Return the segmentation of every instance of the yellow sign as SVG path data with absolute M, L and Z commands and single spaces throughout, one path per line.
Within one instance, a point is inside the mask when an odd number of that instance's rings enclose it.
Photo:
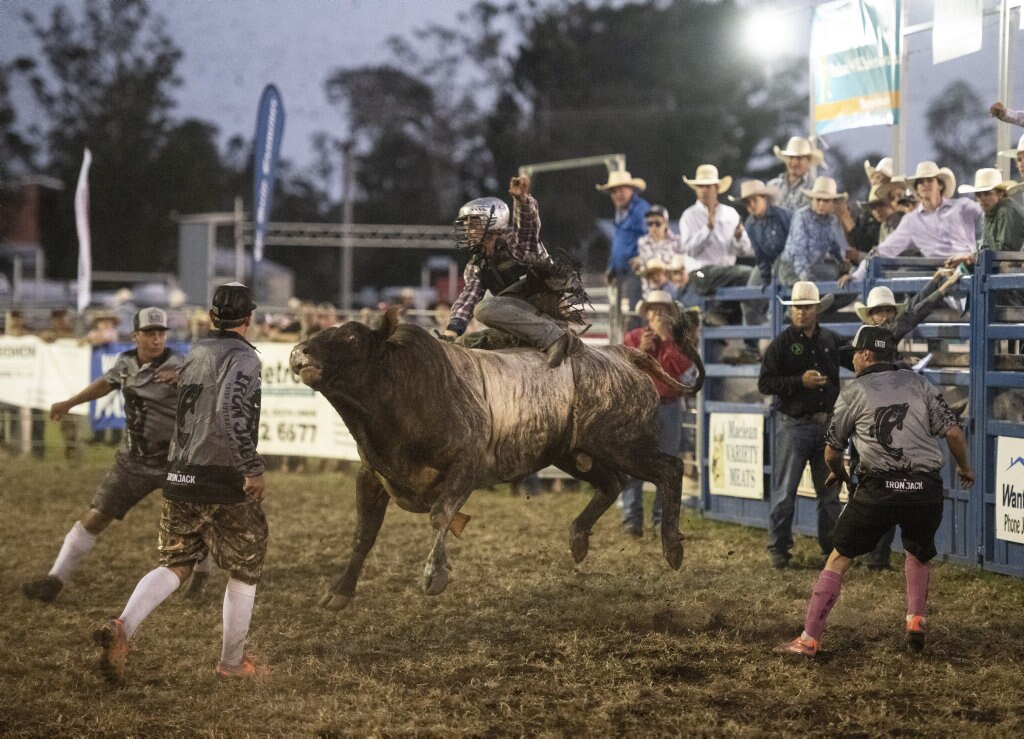
M 709 487 L 711 494 L 754 499 L 764 499 L 764 416 L 760 414 L 746 414 L 711 413 L 709 421 L 710 440 L 709 463 L 710 474 Z

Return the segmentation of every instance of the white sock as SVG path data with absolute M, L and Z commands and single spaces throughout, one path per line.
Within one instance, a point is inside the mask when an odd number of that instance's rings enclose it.
M 200 573 L 205 574 L 209 574 L 211 570 L 212 555 L 208 553 L 203 560 L 196 564 L 193 569 L 193 574 Z
M 66 536 L 53 566 L 48 574 L 57 577 L 65 584 L 72 575 L 95 545 L 97 535 L 87 531 L 80 521 L 76 522 Z
M 124 609 L 120 617 L 124 624 L 127 636 L 131 638 L 137 628 L 147 616 L 179 587 L 180 583 L 178 576 L 167 567 L 158 567 L 147 574 L 140 580 Z
M 233 579 L 228 579 L 223 605 L 223 641 L 221 663 L 233 667 L 240 666 L 244 658 L 244 649 L 250 623 L 256 590 L 256 586 Z

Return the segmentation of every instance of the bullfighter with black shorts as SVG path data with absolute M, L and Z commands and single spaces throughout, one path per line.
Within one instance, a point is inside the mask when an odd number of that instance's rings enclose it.
M 853 354 L 853 366 L 858 376 L 840 392 L 826 437 L 825 461 L 831 472 L 827 484 L 851 483 L 842 458 L 852 438 L 860 454 L 857 484 L 833 531 L 833 550 L 812 591 L 802 635 L 776 648 L 777 653 L 815 657 L 828 614 L 839 598 L 843 577 L 856 557 L 871 552 L 881 536 L 895 524 L 900 525 L 905 555 L 907 610 L 904 627 L 906 643 L 917 652 L 924 648 L 930 562 L 936 554 L 934 538 L 943 517 L 942 454 L 936 438 L 944 436 L 962 485 L 969 488 L 975 478 L 967 456 L 966 440 L 954 414 L 930 381 L 910 370 L 898 370 L 893 363 L 897 344 L 892 332 L 883 327 L 861 326 L 851 345 L 841 348 Z
M 101 398 L 117 389 L 123 393 L 126 431 L 122 448 L 118 451 L 114 465 L 101 482 L 86 513 L 69 531 L 54 563 L 47 575 L 22 584 L 22 591 L 26 597 L 46 603 L 52 602 L 92 549 L 99 535 L 114 520 L 122 520 L 128 511 L 154 490 L 163 486 L 166 479 L 168 449 L 173 429 L 177 394 L 176 384 L 183 360 L 180 354 L 166 347 L 167 317 L 163 310 L 152 307 L 140 310 L 134 317 L 132 338 L 136 345 L 135 349 L 121 353 L 108 371 L 76 395 L 52 405 L 50 411 L 51 420 L 59 421 L 76 405 Z
M 171 440 L 159 537 L 160 565 L 141 579 L 119 618 L 107 622 L 95 635 L 102 648 L 101 667 L 109 680 L 123 681 L 130 640 L 140 623 L 188 577 L 193 567 L 209 553 L 218 566 L 229 573 L 223 608 L 223 646 L 216 673 L 224 678 L 257 677 L 269 671 L 246 657 L 245 647 L 257 585 L 261 578 L 268 539 L 268 527 L 261 503 L 265 495 L 264 464 L 257 451 L 261 390 L 261 364 L 254 348 L 245 338 L 255 308 L 248 287 L 235 283 L 217 287 L 210 315 L 216 330 L 192 346 L 180 376 L 174 431 Z

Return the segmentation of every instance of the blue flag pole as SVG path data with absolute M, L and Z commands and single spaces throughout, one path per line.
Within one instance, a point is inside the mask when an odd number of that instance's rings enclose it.
M 282 97 L 275 85 L 269 83 L 263 91 L 259 104 L 254 145 L 254 180 L 253 203 L 254 246 L 253 250 L 254 268 L 263 258 L 265 236 L 271 209 L 273 192 L 284 125 L 285 115 Z

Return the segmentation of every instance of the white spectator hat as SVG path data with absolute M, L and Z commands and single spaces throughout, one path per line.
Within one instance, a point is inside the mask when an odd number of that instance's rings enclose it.
M 668 265 L 663 260 L 657 257 L 653 257 L 645 262 L 643 272 L 645 275 L 653 271 L 660 270 L 668 270 Z
M 1003 179 L 1002 173 L 999 169 L 993 168 L 983 168 L 977 170 L 975 174 L 974 186 L 965 184 L 960 186 L 957 191 L 962 194 L 985 192 L 993 190 L 1001 190 L 1005 191 L 1013 187 L 1016 183 Z
M 785 148 L 781 149 L 777 145 L 773 147 L 773 151 L 776 157 L 784 161 L 787 156 L 809 156 L 813 165 L 818 166 L 823 165 L 824 159 L 824 154 L 821 150 L 814 147 L 807 139 L 800 137 L 791 137 L 787 143 Z
M 777 299 L 784 305 L 790 306 L 797 305 L 795 306 L 817 305 L 820 312 L 828 309 L 834 301 L 834 295 L 828 294 L 822 297 L 816 284 L 809 281 L 797 281 L 793 286 L 790 300 L 784 300 L 780 297 Z
M 878 308 L 888 307 L 895 308 L 897 317 L 907 309 L 908 301 L 897 303 L 890 287 L 880 286 L 874 288 L 869 292 L 866 305 L 858 301 L 854 303 L 854 309 L 864 324 L 873 325 L 870 316 L 872 311 Z
M 718 170 L 716 166 L 709 164 L 702 164 L 697 167 L 695 177 L 692 179 L 683 176 L 682 181 L 695 190 L 697 186 L 710 185 L 718 185 L 718 193 L 723 193 L 729 189 L 732 183 L 732 177 L 727 175 L 720 178 Z
M 606 191 L 619 186 L 628 186 L 641 191 L 646 190 L 646 182 L 640 178 L 634 178 L 629 171 L 623 170 L 617 170 L 608 172 L 608 179 L 606 183 L 594 185 L 598 191 Z
M 1012 159 L 1017 157 L 1017 153 L 1024 149 L 1024 135 L 1022 135 L 1018 141 L 1017 148 L 999 151 L 997 155 L 1010 158 Z
M 638 302 L 635 309 L 637 314 L 642 316 L 650 305 L 663 304 L 669 306 L 671 314 L 675 318 L 679 316 L 679 306 L 668 292 L 663 290 L 653 290 L 648 293 L 646 297 Z
M 837 193 L 837 185 L 834 179 L 830 177 L 821 176 L 816 178 L 811 189 L 805 189 L 801 188 L 801 192 L 813 199 L 828 200 L 846 199 L 848 197 L 847 193 Z
M 751 197 L 759 195 L 763 196 L 771 200 L 775 200 L 779 193 L 773 188 L 769 188 L 763 181 L 755 179 L 749 179 L 741 183 L 739 200 L 744 201 Z
M 915 174 L 906 178 L 910 183 L 912 187 L 916 187 L 916 180 L 924 178 L 935 178 L 940 180 L 944 185 L 943 195 L 946 197 L 952 197 L 956 189 L 956 182 L 954 173 L 947 167 L 939 168 L 935 162 L 926 160 L 918 163 Z
M 877 172 L 891 179 L 893 176 L 893 161 L 891 157 L 884 157 L 878 161 L 878 165 L 872 166 L 869 160 L 864 160 L 864 168 L 869 180 Z

